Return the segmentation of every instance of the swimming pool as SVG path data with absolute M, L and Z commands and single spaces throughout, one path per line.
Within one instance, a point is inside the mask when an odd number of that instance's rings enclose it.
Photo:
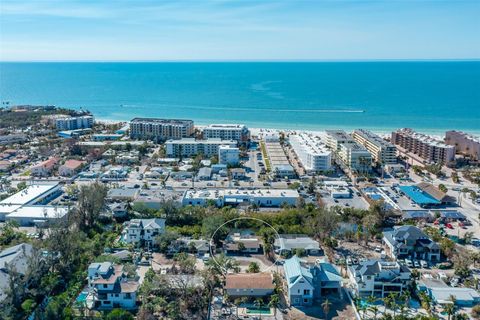
M 76 302 L 80 303 L 84 303 L 85 302 L 88 295 L 88 292 L 81 292 L 76 299 Z

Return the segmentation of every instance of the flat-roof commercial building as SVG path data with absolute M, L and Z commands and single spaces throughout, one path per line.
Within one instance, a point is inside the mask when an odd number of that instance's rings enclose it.
M 170 139 L 179 139 L 192 136 L 194 132 L 194 125 L 193 120 L 169 119 L 147 118 L 135 118 L 130 121 L 130 135 L 132 139 L 148 139 L 156 141 L 164 141 Z
M 331 169 L 332 152 L 327 149 L 320 137 L 301 133 L 303 134 L 291 135 L 289 139 L 290 144 L 307 172 L 312 172 L 327 171 Z
M 51 222 L 58 221 L 65 218 L 69 211 L 67 207 L 63 206 L 36 205 L 35 206 L 26 205 L 19 208 L 6 216 L 6 221 L 15 221 L 21 226 L 29 226 L 36 225 L 47 224 Z
M 372 156 L 373 160 L 374 161 L 379 164 L 393 164 L 397 163 L 396 148 L 392 143 L 386 141 L 379 136 L 367 130 L 363 129 L 355 129 L 352 134 L 353 139 L 359 144 L 365 147 Z
M 250 131 L 245 125 L 241 124 L 212 124 L 207 127 L 203 129 L 203 137 L 206 139 L 211 139 L 213 138 L 227 140 L 236 140 L 240 144 L 244 144 L 248 142 L 250 138 Z
M 460 131 L 451 130 L 446 132 L 445 141 L 447 145 L 455 146 L 456 152 L 462 154 L 469 156 L 475 160 L 480 160 L 480 138 Z
M 13 220 L 17 220 L 22 225 L 29 225 L 34 223 L 34 220 L 43 221 L 47 221 L 57 218 L 52 213 L 50 206 L 44 206 L 44 205 L 60 195 L 62 191 L 58 184 L 33 184 L 24 189 L 5 199 L 0 202 L 0 221 Z M 58 207 L 60 211 L 60 218 L 62 218 L 62 207 Z M 46 216 L 42 209 L 46 207 Z
M 446 144 L 427 135 L 416 132 L 414 130 L 407 128 L 403 128 L 391 133 L 392 135 L 391 142 L 407 151 L 417 155 L 427 163 L 437 163 L 446 164 L 455 160 L 455 146 Z
M 178 140 L 168 140 L 165 144 L 167 157 L 190 157 L 195 155 L 202 154 L 205 156 L 210 157 L 214 155 L 218 155 L 220 145 L 221 146 L 228 146 L 233 148 L 237 146 L 237 142 L 233 140 L 210 139 L 204 140 L 197 140 L 193 138 L 185 138 Z
M 371 170 L 372 162 L 372 157 L 368 150 L 361 146 L 355 142 L 347 142 L 339 145 L 338 158 L 342 163 L 353 171 L 360 172 L 368 172 Z
M 55 119 L 55 125 L 58 130 L 72 130 L 90 128 L 93 126 L 94 121 L 94 117 L 90 115 L 87 115 L 83 116 L 79 116 L 59 118 Z
M 230 205 L 234 206 L 239 205 L 248 205 L 255 204 L 261 207 L 279 207 L 285 204 L 294 206 L 299 198 L 299 194 L 296 190 L 284 189 L 262 189 L 250 190 L 228 189 L 212 189 L 208 190 L 188 190 L 183 194 L 182 205 L 204 206 L 210 203 L 213 203 L 219 207 Z

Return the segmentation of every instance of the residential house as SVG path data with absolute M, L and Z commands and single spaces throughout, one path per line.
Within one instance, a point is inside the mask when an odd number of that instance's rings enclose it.
M 256 234 L 250 230 L 237 230 L 231 232 L 224 241 L 223 246 L 224 251 L 228 254 L 251 253 L 259 253 L 261 250 L 261 241 L 258 236 L 254 235 Z
M 79 171 L 86 162 L 72 159 L 66 161 L 63 165 L 59 167 L 58 171 L 60 176 L 70 177 L 74 175 L 79 172 Z
M 108 191 L 107 198 L 108 200 L 117 201 L 133 201 L 138 197 L 139 193 L 139 189 L 129 188 L 113 188 Z
M 354 291 L 357 296 L 374 296 L 383 297 L 387 296 L 391 293 L 400 293 L 407 288 L 411 281 L 411 271 L 405 266 L 396 262 L 380 260 L 368 260 L 357 265 L 349 266 L 348 271 L 349 277 L 354 286 Z
M 139 286 L 139 282 L 135 280 L 129 280 L 123 269 L 123 265 L 115 265 L 110 262 L 105 262 L 101 263 L 93 263 L 88 266 L 88 280 L 89 292 L 86 299 L 87 307 L 91 309 L 107 309 L 120 308 L 130 310 L 136 308 L 136 297 Z
M 463 287 L 450 287 L 444 282 L 440 279 L 422 279 L 417 282 L 417 289 L 424 292 L 431 298 L 433 303 L 443 305 L 454 303 L 458 306 L 463 307 L 471 307 L 475 305 L 480 303 L 480 293 L 476 290 L 471 288 Z M 451 299 L 452 295 L 455 298 L 453 302 Z
M 421 230 L 415 226 L 404 225 L 406 226 L 395 227 L 392 231 L 383 231 L 383 241 L 387 249 L 387 254 L 396 259 L 405 258 L 421 259 L 429 261 L 440 261 L 440 248 L 438 244 L 432 240 Z
M 303 250 L 306 255 L 317 255 L 321 253 L 321 249 L 318 242 L 309 237 L 305 235 L 287 234 L 282 234 L 275 240 L 274 245 L 274 249 L 276 253 L 285 256 L 293 255 L 299 250 Z
M 159 235 L 165 232 L 165 219 L 156 218 L 152 219 L 133 219 L 124 223 L 125 228 L 122 233 L 122 238 L 125 242 L 130 243 L 139 244 L 143 244 L 148 247 L 151 247 L 155 245 L 155 238 Z
M 0 301 L 3 301 L 6 297 L 6 292 L 9 287 L 10 277 L 9 270 L 13 269 L 17 272 L 23 275 L 27 272 L 28 266 L 28 258 L 32 255 L 33 249 L 30 244 L 23 243 L 18 245 L 7 248 L 0 252 Z
M 325 262 L 319 262 L 315 264 L 307 264 L 301 261 L 296 255 L 291 258 L 284 261 L 284 270 L 287 288 L 286 292 L 289 303 L 293 306 L 308 306 L 313 304 L 314 300 L 318 299 L 323 295 L 333 292 L 340 292 L 341 286 L 342 278 L 337 269 L 332 264 Z
M 109 206 L 112 213 L 112 216 L 115 218 L 123 218 L 127 216 L 128 214 L 128 203 L 124 202 L 119 202 L 121 203 L 114 203 Z
M 234 169 L 230 169 L 230 172 L 232 179 L 237 180 L 241 180 L 245 178 L 246 177 L 246 173 L 245 169 L 241 168 L 232 168 Z
M 53 157 L 49 159 L 40 163 L 40 164 L 36 165 L 31 168 L 31 175 L 44 177 L 48 176 L 52 174 L 54 169 L 58 162 L 58 158 Z
M 228 296 L 233 298 L 242 297 L 264 297 L 273 294 L 275 287 L 273 281 L 273 277 L 271 273 L 247 273 L 243 274 L 227 274 L 224 288 Z

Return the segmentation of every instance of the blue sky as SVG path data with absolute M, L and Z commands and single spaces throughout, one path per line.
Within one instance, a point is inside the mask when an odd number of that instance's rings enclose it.
M 19 60 L 23 61 L 40 60 L 136 60 L 346 60 L 399 59 L 480 59 L 480 1 L 303 1 L 299 0 L 267 1 L 150 1 L 138 0 L 134 1 L 110 0 L 98 1 L 0 0 L 0 61 Z

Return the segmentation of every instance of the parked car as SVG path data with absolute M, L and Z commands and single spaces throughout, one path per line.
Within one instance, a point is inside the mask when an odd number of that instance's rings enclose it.
M 413 262 L 414 268 L 420 268 L 421 266 L 419 262 L 420 261 L 414 260 Z
M 414 267 L 413 262 L 409 259 L 405 259 L 405 264 L 408 265 L 406 266 L 411 268 Z
M 421 267 L 424 268 L 428 268 L 428 265 L 427 261 L 423 260 L 421 260 L 420 263 Z
M 450 229 L 454 229 L 453 225 L 450 223 L 446 223 L 445 226 Z

